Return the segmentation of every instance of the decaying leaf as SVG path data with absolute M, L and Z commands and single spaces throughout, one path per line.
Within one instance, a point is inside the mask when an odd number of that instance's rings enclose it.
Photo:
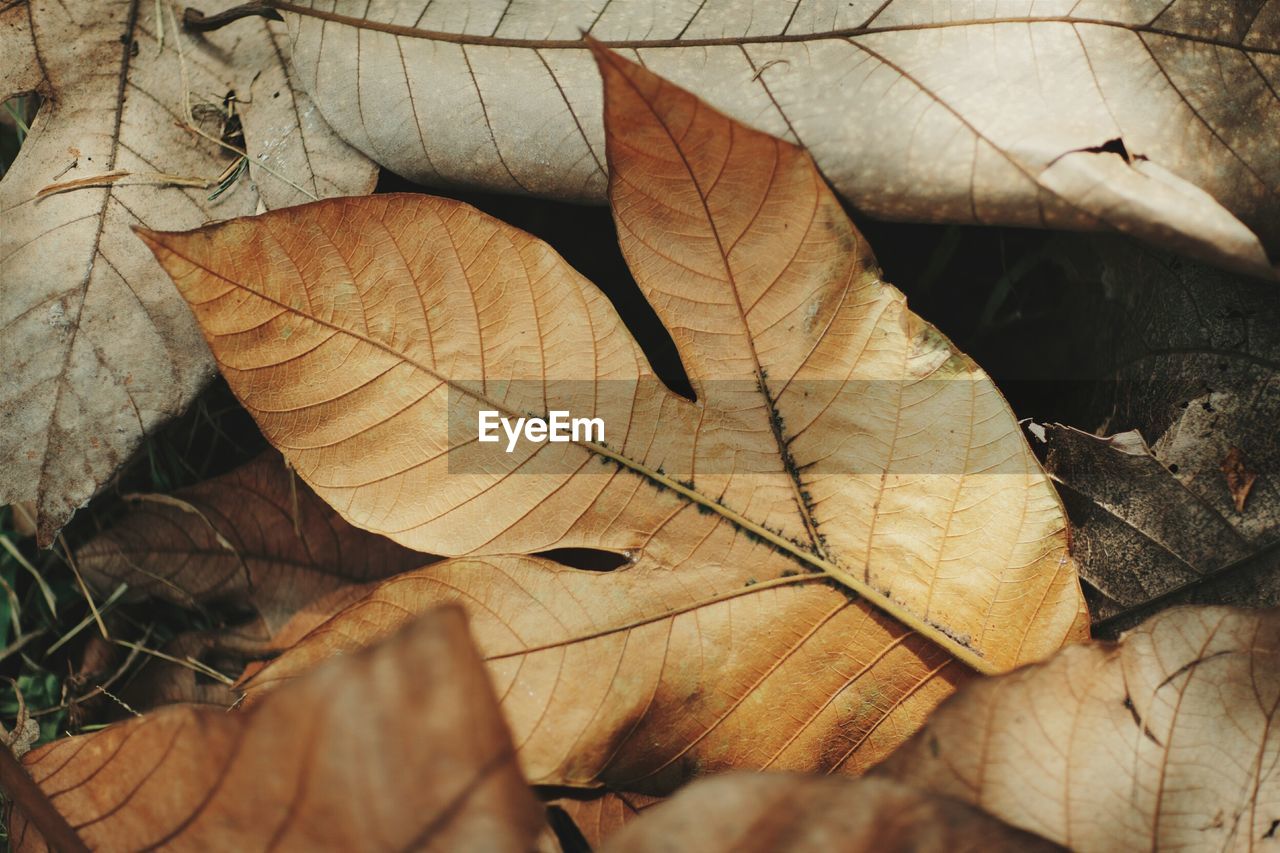
M 1081 851 L 1180 849 L 1249 850 L 1266 848 L 1280 819 L 1280 777 L 1274 770 L 1280 747 L 1280 661 L 1280 612 L 1209 607 L 1172 609 L 1159 614 L 1118 642 L 1067 647 L 1050 660 L 995 679 L 976 680 L 934 714 L 923 730 L 875 772 L 979 807 L 999 819 Z
M 1136 623 L 1148 608 L 1182 602 L 1209 601 L 1253 606 L 1280 602 L 1280 516 L 1273 516 L 1268 525 L 1248 525 L 1233 510 L 1233 501 L 1220 477 L 1205 479 L 1203 470 L 1171 471 L 1135 431 L 1101 438 L 1055 424 L 1046 428 L 1047 466 L 1062 483 L 1073 523 L 1074 551 L 1085 567 L 1085 576 L 1104 598 L 1096 600 L 1095 613 L 1113 622 L 1108 631 Z M 1196 456 L 1203 458 L 1204 448 L 1195 448 Z
M 460 183 L 504 191 L 600 200 L 607 187 L 598 78 L 580 34 L 599 39 L 742 121 L 807 148 L 833 185 L 860 210 L 885 218 L 1117 230 L 1256 274 L 1274 277 L 1280 244 L 1280 9 L 1277 0 L 1069 0 L 975 3 L 970 0 L 856 0 L 841 3 L 716 0 L 686 4 L 545 2 L 484 4 L 463 0 L 369 3 L 356 0 L 273 0 L 290 27 L 299 79 L 346 140 L 394 171 L 425 183 Z
M 1056 496 L 1026 445 L 1006 404 L 975 364 L 906 308 L 902 295 L 879 279 L 869 250 L 806 155 L 793 146 L 736 124 L 639 67 L 604 51 L 613 211 L 627 263 L 677 344 L 697 401 L 674 394 L 657 380 L 607 300 L 545 245 L 456 201 L 401 194 L 323 202 L 180 234 L 140 232 L 191 304 L 231 387 L 304 479 L 351 522 L 430 553 L 492 555 L 587 547 L 626 555 L 634 564 L 606 575 L 554 570 L 550 562 L 511 557 L 425 570 L 425 594 L 487 601 L 492 613 L 473 612 L 486 656 L 500 636 L 510 677 L 537 679 L 540 691 L 514 691 L 507 708 L 529 777 L 538 783 L 663 788 L 710 766 L 864 767 L 912 730 L 963 671 L 948 654 L 989 672 L 1037 659 L 1084 634 L 1086 618 Z M 479 411 L 545 416 L 550 408 L 604 421 L 605 436 L 557 443 L 520 442 L 512 451 L 476 440 Z M 623 749 L 641 725 L 665 746 Z M 599 700 L 546 714 L 585 689 Z M 760 724 L 782 701 L 794 707 L 772 727 Z M 403 617 L 403 604 L 387 598 L 379 607 Z
M 0 312 L 0 503 L 35 500 L 43 545 L 115 473 L 149 431 L 184 409 L 212 374 L 212 362 L 189 313 L 151 257 L 138 251 L 129 226 L 194 227 L 209 220 L 326 196 L 369 192 L 377 167 L 334 136 L 306 95 L 285 80 L 284 34 L 260 19 L 199 38 L 175 30 L 170 4 L 128 0 L 67 4 L 50 0 L 21 0 L 0 5 L 0 101 L 22 92 L 38 92 L 45 100 L 15 163 L 0 183 L 0 262 L 5 286 Z M 235 175 L 239 156 L 218 145 L 218 138 L 247 147 L 248 172 L 213 200 L 219 178 Z M 39 197 L 50 186 L 69 189 Z
M 1119 243 L 1094 241 L 1067 256 L 1082 291 L 1081 322 L 1068 328 L 1089 329 L 1096 419 L 1079 425 L 1117 434 L 1104 441 L 1060 426 L 1047 428 L 1045 465 L 1059 484 L 1073 524 L 1073 554 L 1082 565 L 1082 576 L 1101 594 L 1092 601 L 1095 617 L 1110 620 L 1108 630 L 1136 625 L 1156 604 L 1187 603 L 1280 604 L 1280 383 L 1280 294 L 1271 286 Z
M 941 853 L 956 851 L 1048 851 L 1060 849 L 1054 844 L 996 821 L 978 810 L 948 798 L 930 795 L 886 779 L 847 780 L 795 775 L 735 773 L 699 782 L 630 824 L 604 846 L 605 853 L 633 853 L 662 850 L 732 851 L 736 853 L 808 852 L 909 851 Z
M 236 605 L 256 611 L 261 620 L 238 628 L 241 641 L 268 641 L 299 611 L 349 585 L 385 578 L 427 562 L 423 555 L 351 526 L 292 475 L 275 452 L 269 452 L 241 468 L 170 495 L 138 495 L 133 510 L 118 523 L 77 550 L 77 563 L 88 581 L 101 589 L 112 590 L 124 582 L 133 598 L 157 597 L 185 606 Z
M 256 849 L 264 844 L 282 849 L 485 849 L 519 851 L 531 850 L 544 822 L 544 810 L 519 776 L 508 735 L 485 675 L 469 643 L 462 614 L 450 608 L 428 616 L 384 644 L 324 668 L 241 713 L 178 705 L 92 734 L 59 740 L 27 755 L 23 764 L 89 846 L 100 849 L 140 849 L 159 844 L 184 849 Z M 43 842 L 19 810 L 9 832 L 16 850 L 41 849 Z

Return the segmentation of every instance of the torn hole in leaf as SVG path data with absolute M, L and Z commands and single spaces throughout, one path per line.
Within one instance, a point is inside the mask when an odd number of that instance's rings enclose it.
M 632 560 L 628 555 L 600 549 L 576 547 L 565 547 L 539 552 L 535 555 L 551 560 L 572 568 L 598 572 L 610 572 L 630 564 Z
M 1118 155 L 1127 163 L 1131 163 L 1135 160 L 1143 160 L 1148 159 L 1142 155 L 1131 155 L 1126 146 L 1122 138 L 1117 137 L 1107 141 L 1101 145 L 1080 150 L 1091 153 L 1109 153 Z
M 559 844 L 564 853 L 589 853 L 592 849 L 585 836 L 567 811 L 559 806 L 549 804 L 546 809 L 547 813 L 547 821 Z
M 32 93 L 13 97 L 0 104 L 0 177 L 4 176 L 15 160 L 30 131 L 31 126 L 43 101 L 39 95 Z

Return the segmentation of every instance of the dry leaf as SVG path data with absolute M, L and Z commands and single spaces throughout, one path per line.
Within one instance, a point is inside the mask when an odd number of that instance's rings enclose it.
M 478 5 L 470 0 L 365 3 L 354 0 L 276 2 L 292 31 L 297 76 L 345 139 L 390 169 L 415 180 L 599 201 L 606 188 L 599 82 L 580 34 L 599 39 L 742 121 L 807 148 L 833 185 L 860 210 L 884 218 L 1068 228 L 1113 229 L 1270 278 L 1280 255 L 1280 4 L 1274 0 L 1096 0 L 975 4 L 972 0 L 855 0 L 841 3 L 716 0 L 686 4 L 552 2 Z
M 573 546 L 625 554 L 635 565 L 608 575 L 551 571 L 553 564 L 517 558 L 482 562 L 453 582 L 464 599 L 499 591 L 523 609 L 499 600 L 493 622 L 511 654 L 553 643 L 582 673 L 542 682 L 556 704 L 585 688 L 604 700 L 599 721 L 580 715 L 551 718 L 591 739 L 580 744 L 544 729 L 547 753 L 525 750 L 525 768 L 538 783 L 593 785 L 610 766 L 620 779 L 660 788 L 713 765 L 863 766 L 909 732 L 961 674 L 942 649 L 983 670 L 1004 670 L 1084 636 L 1086 620 L 1057 500 L 1001 397 L 975 364 L 906 308 L 902 295 L 879 280 L 868 249 L 804 153 L 732 122 L 635 65 L 602 53 L 608 88 L 615 215 L 624 252 L 638 282 L 675 340 L 698 400 L 692 403 L 659 383 L 606 299 L 545 245 L 456 201 L 404 195 L 323 202 L 180 234 L 141 232 L 196 312 L 231 387 L 304 479 L 351 522 L 434 554 L 526 554 Z M 604 442 L 523 443 L 512 453 L 474 440 L 479 410 L 516 414 L 561 409 L 608 424 Z M 773 691 L 793 702 L 800 677 L 813 680 L 795 716 L 769 729 L 768 745 L 753 745 Z M 668 750 L 612 755 L 638 718 L 660 734 Z M 510 713 L 520 746 L 542 717 L 541 699 L 522 695 Z M 733 750 L 699 746 L 711 730 Z M 664 669 L 663 647 L 680 647 Z
M 999 819 L 1081 851 L 1180 849 L 1249 850 L 1267 846 L 1280 819 L 1280 777 L 1274 772 L 1280 741 L 1277 711 L 1280 706 L 1280 611 L 1209 607 L 1166 610 L 1118 642 L 1069 647 L 1050 660 L 998 678 L 973 682 L 932 717 L 924 729 L 875 772 L 978 806 Z
M 1098 379 L 1076 386 L 1094 391 L 1089 415 L 1076 425 L 1121 434 L 1102 440 L 1064 428 L 1048 428 L 1045 464 L 1058 483 L 1073 524 L 1073 550 L 1084 578 L 1100 593 L 1090 601 L 1096 618 L 1106 619 L 1106 633 L 1137 624 L 1155 607 L 1178 603 L 1280 604 L 1280 430 L 1280 387 L 1274 380 L 1280 365 L 1280 293 L 1272 286 L 1117 242 L 1092 240 L 1063 255 L 1071 286 L 1079 289 L 1079 320 L 1063 319 L 1067 338 L 1085 333 L 1082 372 Z M 1242 459 L 1239 488 L 1233 491 L 1223 470 L 1224 460 Z
M 478 648 L 487 661 L 527 778 L 536 783 L 666 793 L 690 776 L 744 767 L 859 772 L 883 757 L 912 732 L 965 675 L 940 650 L 810 575 L 810 583 L 748 584 L 735 563 L 691 563 L 674 570 L 645 562 L 607 574 L 570 569 L 547 560 L 509 556 L 448 560 L 386 581 L 362 601 L 341 611 L 247 681 L 244 687 L 250 703 L 329 657 L 352 652 L 398 629 L 415 615 L 451 601 L 466 606 Z M 699 600 L 705 591 L 721 591 L 722 601 Z
M 1073 523 L 1073 550 L 1086 568 L 1084 576 L 1102 595 L 1095 607 L 1108 634 L 1140 621 L 1152 608 L 1185 602 L 1205 601 L 1253 606 L 1280 601 L 1280 525 L 1252 529 L 1234 512 L 1219 475 L 1209 484 L 1188 469 L 1186 479 L 1170 471 L 1136 431 L 1102 439 L 1065 426 L 1046 426 L 1047 467 L 1062 484 Z M 1215 502 L 1214 492 L 1224 492 Z
M 130 514 L 77 550 L 77 564 L 91 584 L 108 591 L 125 582 L 132 598 L 157 597 L 185 606 L 236 605 L 255 610 L 262 621 L 238 629 L 242 641 L 270 640 L 294 614 L 350 585 L 391 576 L 428 562 L 423 555 L 352 527 L 292 475 L 273 451 L 230 473 L 168 495 L 138 495 Z
M 233 706 L 239 697 L 227 682 L 215 678 L 207 672 L 198 671 L 203 665 L 230 678 L 236 677 L 242 670 L 225 664 L 225 639 L 219 631 L 191 631 L 178 635 L 158 650 L 169 659 L 139 653 L 142 663 L 129 680 L 121 686 L 111 688 L 123 705 L 107 706 L 107 718 L 121 719 L 132 711 L 142 712 L 170 704 L 199 704 L 217 706 L 223 709 Z M 172 658 L 187 664 L 174 663 Z
M 0 311 L 0 471 L 0 503 L 36 500 L 40 543 L 48 545 L 59 528 L 118 470 L 148 432 L 184 409 L 212 374 L 212 361 L 186 309 L 149 255 L 137 251 L 129 226 L 194 227 L 214 217 L 242 215 L 311 198 L 371 191 L 377 167 L 335 137 L 306 95 L 285 81 L 284 33 L 257 19 L 202 38 L 174 31 L 168 3 L 114 0 L 71 5 L 51 0 L 29 0 L 0 6 L 0 101 L 21 92 L 37 92 L 45 99 L 16 161 L 0 183 L 0 257 L 6 293 Z M 235 129 L 226 119 L 232 107 L 240 120 L 251 165 L 249 173 L 213 202 L 205 185 L 234 163 L 236 156 L 183 126 L 188 102 L 199 130 L 216 138 Z M 44 187 L 67 184 L 87 187 L 36 198 Z
M 102 849 L 136 849 L 162 844 L 175 849 L 247 849 L 264 845 L 285 849 L 480 849 L 522 851 L 531 849 L 544 821 L 544 811 L 518 774 L 509 738 L 487 680 L 468 641 L 464 620 L 455 609 L 428 616 L 384 644 L 324 668 L 242 713 L 179 705 L 92 734 L 59 740 L 27 755 L 23 764 L 89 846 Z M 15 850 L 41 849 L 41 839 L 19 810 L 9 828 Z
M 825 853 L 855 853 L 859 851 L 904 851 L 947 853 L 954 851 L 1048 851 L 1060 849 L 1045 840 L 999 823 L 976 809 L 944 797 L 933 796 L 886 779 L 846 780 L 794 775 L 734 773 L 699 782 L 625 827 L 602 848 L 605 853 L 636 853 L 661 850 L 728 851 L 735 853 L 771 853 L 778 851 Z

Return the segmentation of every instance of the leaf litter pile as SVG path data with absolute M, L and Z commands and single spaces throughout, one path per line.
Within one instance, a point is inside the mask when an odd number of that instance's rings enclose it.
M 1280 0 L 1049 2 L 704 3 L 681 11 L 646 3 L 226 2 L 1 0 L 0 466 L 5 832 L 14 849 L 474 849 L 493 850 L 1266 849 L 1280 842 L 1280 381 Z M 574 416 L 573 433 L 548 441 L 558 412 Z

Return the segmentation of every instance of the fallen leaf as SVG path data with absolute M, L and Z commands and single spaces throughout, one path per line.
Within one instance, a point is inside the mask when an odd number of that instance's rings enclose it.
M 826 178 L 861 212 L 892 219 L 1116 230 L 1258 275 L 1275 277 L 1280 250 L 1280 95 L 1280 5 L 1271 0 L 1218 4 L 1189 0 L 1087 0 L 1077 3 L 974 4 L 971 0 L 864 0 L 835 4 L 712 1 L 686 5 L 545 3 L 477 7 L 466 0 L 385 4 L 272 0 L 290 27 L 299 79 L 344 138 L 392 171 L 427 184 L 456 184 L 582 200 L 602 200 L 606 191 L 602 99 L 582 32 L 628 55 L 737 119 L 809 149 Z
M 272 451 L 229 473 L 167 495 L 138 495 L 130 513 L 76 551 L 77 565 L 94 587 L 110 591 L 125 582 L 133 599 L 156 597 L 195 609 L 205 605 L 237 606 L 254 610 L 260 619 L 237 630 L 242 641 L 268 641 L 298 612 L 348 586 L 387 577 L 423 565 L 425 556 L 351 526 L 284 466 L 278 454 Z
M 137 849 L 158 844 L 183 849 L 247 849 L 265 844 L 285 849 L 483 849 L 521 851 L 531 849 L 544 823 L 544 810 L 519 776 L 509 737 L 458 611 L 451 609 L 429 615 L 382 645 L 330 665 L 241 713 L 179 705 L 92 734 L 58 740 L 27 755 L 22 763 L 90 848 Z M 15 850 L 42 849 L 42 840 L 19 808 L 9 828 Z
M 46 547 L 72 514 L 112 477 L 149 432 L 184 409 L 212 375 L 212 361 L 188 312 L 150 256 L 137 251 L 129 226 L 194 227 L 209 220 L 325 196 L 369 192 L 377 167 L 333 135 L 305 94 L 285 80 L 283 31 L 256 19 L 204 37 L 175 31 L 168 4 L 115 0 L 72 6 L 51 0 L 5 3 L 0 11 L 0 101 L 33 90 L 45 99 L 17 158 L 0 183 L 0 261 L 4 268 L 5 296 L 0 314 L 0 362 L 6 367 L 0 385 L 0 503 L 35 500 L 40 543 Z M 212 201 L 211 184 L 238 159 L 214 141 L 225 132 L 232 107 L 242 127 L 249 173 Z M 38 198 L 48 185 L 90 186 Z M 198 129 L 213 139 L 198 137 L 185 120 L 189 108 Z
M 1151 609 L 1185 602 L 1207 602 L 1252 605 L 1280 602 L 1280 540 L 1275 529 L 1256 536 L 1233 513 L 1223 512 L 1198 491 L 1199 483 L 1182 481 L 1164 465 L 1135 431 L 1102 439 L 1065 426 L 1046 426 L 1047 466 L 1062 483 L 1073 526 L 1073 550 L 1084 567 L 1084 575 L 1100 594 L 1093 607 L 1107 635 L 1140 621 Z
M 975 680 L 935 713 L 924 728 L 875 773 L 978 806 L 996 818 L 1079 851 L 1181 849 L 1256 850 L 1275 835 L 1280 782 L 1273 765 L 1280 743 L 1277 710 L 1280 706 L 1280 611 L 1209 607 L 1166 610 L 1116 642 L 1068 647 L 1049 660 L 994 679 Z
M 225 653 L 225 638 L 217 631 L 190 631 L 179 635 L 159 649 L 166 659 L 140 653 L 142 661 L 138 669 L 127 682 L 112 691 L 118 692 L 117 710 L 107 718 L 120 719 L 132 711 L 143 712 L 166 705 L 181 704 L 211 705 L 226 709 L 235 704 L 239 697 L 230 684 L 198 670 L 200 664 L 233 679 L 241 670 L 221 665 Z
M 745 584 L 769 551 L 737 549 L 747 568 L 710 558 L 673 569 L 646 561 L 606 574 L 572 569 L 545 559 L 515 556 L 447 560 L 383 582 L 363 600 L 344 609 L 242 683 L 249 705 L 328 658 L 351 653 L 392 633 L 418 614 L 455 601 L 466 608 L 478 649 L 487 662 L 527 778 L 534 783 L 664 795 L 691 776 L 739 768 L 862 772 L 903 741 L 966 675 L 941 650 L 811 575 Z
M 735 773 L 700 781 L 628 825 L 602 847 L 603 853 L 631 853 L 672 849 L 772 853 L 776 851 L 840 851 L 850 853 L 857 851 L 1048 851 L 1060 849 L 1048 841 L 999 823 L 976 809 L 947 798 L 931 795 L 886 779 L 832 779 L 800 775 Z
M 1137 624 L 1157 607 L 1180 603 L 1280 604 L 1280 440 L 1280 387 L 1274 380 L 1280 365 L 1280 297 L 1274 287 L 1119 242 L 1093 240 L 1064 254 L 1071 286 L 1079 288 L 1079 321 L 1064 321 L 1064 334 L 1089 329 L 1082 375 L 1096 377 L 1078 385 L 1093 391 L 1082 426 L 1114 435 L 1106 441 L 1062 427 L 1046 428 L 1045 464 L 1061 491 L 1073 525 L 1073 552 L 1091 588 L 1091 609 L 1107 634 Z M 1235 458 L 1244 466 L 1234 491 L 1223 471 L 1224 461 Z
M 864 766 L 911 730 L 963 672 L 947 653 L 983 671 L 1004 670 L 1083 637 L 1087 620 L 1066 542 L 1062 509 L 1003 400 L 975 364 L 906 308 L 902 295 L 879 280 L 870 251 L 804 153 L 793 146 L 736 124 L 633 64 L 602 52 L 608 91 L 614 214 L 627 263 L 677 345 L 697 401 L 680 397 L 657 380 L 607 300 L 545 245 L 456 201 L 404 194 L 321 202 L 180 234 L 140 232 L 194 309 L 232 389 L 305 481 L 353 523 L 430 553 L 492 555 L 587 547 L 623 556 L 633 565 L 604 575 L 557 570 L 548 560 L 481 561 L 439 594 L 475 599 L 499 588 L 523 609 L 493 602 L 504 641 L 511 655 L 550 643 L 578 669 L 542 683 L 557 704 L 581 689 L 596 691 L 601 717 L 551 717 L 573 737 L 542 729 L 549 752 L 524 751 L 525 768 L 538 783 L 596 785 L 611 766 L 620 779 L 662 789 L 707 765 Z M 603 420 L 603 439 L 521 444 L 512 453 L 475 439 L 479 411 L 544 415 L 552 408 Z M 624 760 L 612 754 L 639 719 L 669 746 Z M 518 695 L 509 711 L 519 745 L 542 718 L 541 700 Z M 804 708 L 775 724 L 769 694 Z M 803 700 L 795 695 L 797 677 L 813 681 Z M 629 643 L 638 619 L 645 623 L 641 645 Z M 680 647 L 663 666 L 665 645 Z

